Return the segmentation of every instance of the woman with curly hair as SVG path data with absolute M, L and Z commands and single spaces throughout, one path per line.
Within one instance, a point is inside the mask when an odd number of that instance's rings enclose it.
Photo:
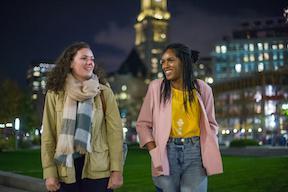
M 105 80 L 95 65 L 93 53 L 88 44 L 84 42 L 77 42 L 67 47 L 59 57 L 53 70 L 49 73 L 47 81 L 47 91 L 45 102 L 43 117 L 43 130 L 41 148 L 41 155 L 44 179 L 46 187 L 48 191 L 72 192 L 109 192 L 121 186 L 123 182 L 122 171 L 122 146 L 123 140 L 122 129 L 122 125 L 116 101 L 112 91 L 106 84 Z

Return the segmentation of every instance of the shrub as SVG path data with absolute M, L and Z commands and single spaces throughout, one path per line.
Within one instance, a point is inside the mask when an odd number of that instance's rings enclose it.
M 254 146 L 258 146 L 258 144 L 259 146 L 258 141 L 251 139 L 234 139 L 236 140 L 232 140 L 230 144 L 230 147 L 239 147 Z

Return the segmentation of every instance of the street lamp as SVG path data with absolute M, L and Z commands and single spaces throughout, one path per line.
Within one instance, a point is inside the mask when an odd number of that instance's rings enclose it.
M 15 136 L 15 145 L 16 151 L 18 148 L 18 132 L 20 129 L 20 119 L 18 118 L 16 118 L 14 122 Z

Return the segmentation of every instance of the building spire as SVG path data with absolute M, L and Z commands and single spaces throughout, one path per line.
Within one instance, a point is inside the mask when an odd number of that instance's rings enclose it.
M 167 45 L 168 39 L 168 23 L 170 18 L 170 14 L 167 10 L 167 0 L 141 0 L 141 10 L 137 18 L 137 22 L 134 26 L 136 34 L 135 45 L 140 56 L 143 61 L 147 67 L 148 71 L 148 78 L 151 79 L 162 77 L 160 62 L 159 63 L 160 59 L 163 48 Z

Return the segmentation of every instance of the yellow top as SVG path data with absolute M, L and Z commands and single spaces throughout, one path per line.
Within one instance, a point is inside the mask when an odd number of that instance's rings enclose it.
M 187 113 L 185 110 L 183 96 L 183 91 L 172 88 L 172 127 L 170 135 L 170 137 L 177 138 L 186 138 L 196 136 L 200 136 L 200 129 L 199 125 L 200 117 L 200 108 L 198 100 L 196 93 L 196 90 L 193 90 L 193 94 L 194 98 L 192 103 L 191 104 L 188 100 L 187 104 Z M 188 98 L 188 93 L 186 93 L 187 95 L 187 100 Z

